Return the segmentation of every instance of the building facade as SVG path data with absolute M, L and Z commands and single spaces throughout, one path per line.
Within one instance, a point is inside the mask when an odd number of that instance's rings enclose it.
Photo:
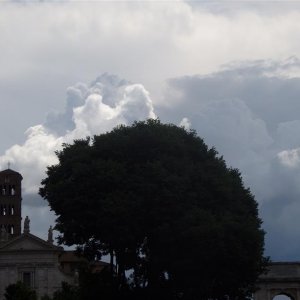
M 52 296 L 55 291 L 61 288 L 62 281 L 72 284 L 76 284 L 77 271 L 73 267 L 71 272 L 66 266 L 64 259 L 68 253 L 68 257 L 73 257 L 73 263 L 77 260 L 73 252 L 68 251 L 67 253 L 64 249 L 53 244 L 52 230 L 51 226 L 48 233 L 48 240 L 46 241 L 30 233 L 30 221 L 27 216 L 24 220 L 23 232 L 21 231 L 22 219 L 22 201 L 21 184 L 22 178 L 21 174 L 10 169 L 8 169 L 0 172 L 0 300 L 5 299 L 4 295 L 6 287 L 11 284 L 21 281 L 28 286 L 35 290 L 39 299 L 45 295 Z

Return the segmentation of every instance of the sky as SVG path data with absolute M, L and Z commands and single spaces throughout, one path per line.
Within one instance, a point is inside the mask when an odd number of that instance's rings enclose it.
M 46 167 L 57 162 L 54 151 L 61 149 L 63 143 L 71 143 L 75 139 L 106 132 L 120 124 L 130 124 L 134 121 L 157 117 L 161 120 L 194 129 L 210 147 L 215 147 L 224 158 L 228 166 L 240 169 L 245 184 L 255 196 L 266 233 L 266 255 L 277 261 L 300 260 L 300 119 L 300 1 L 225 1 L 33 1 L 0 1 L 0 103 L 1 107 L 0 130 L 0 168 L 5 170 L 9 161 L 11 168 L 23 174 L 23 219 L 27 214 L 31 220 L 31 233 L 46 238 L 48 227 L 54 224 L 55 216 L 49 209 L 47 202 L 37 195 L 41 180 L 45 177 Z

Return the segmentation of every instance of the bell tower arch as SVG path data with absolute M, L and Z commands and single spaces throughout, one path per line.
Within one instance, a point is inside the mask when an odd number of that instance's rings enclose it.
M 17 172 L 10 169 L 5 170 L 0 172 L 0 231 L 4 228 L 9 237 L 15 237 L 21 235 L 21 204 L 22 200 L 21 189 L 21 182 L 23 178 L 21 174 Z

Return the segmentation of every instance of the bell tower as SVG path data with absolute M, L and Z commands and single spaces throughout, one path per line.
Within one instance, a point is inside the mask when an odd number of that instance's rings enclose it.
M 21 187 L 22 175 L 19 173 L 10 169 L 5 170 L 0 172 L 0 231 L 4 228 L 9 237 L 15 237 L 21 235 L 21 200 L 22 202 Z

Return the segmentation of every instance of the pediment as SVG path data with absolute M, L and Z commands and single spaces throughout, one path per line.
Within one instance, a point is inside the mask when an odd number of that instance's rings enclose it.
M 36 251 L 40 250 L 41 251 L 57 251 L 61 250 L 61 248 L 57 246 L 51 244 L 31 234 L 22 234 L 22 235 L 11 240 L 1 245 L 0 246 L 0 252 L 7 251 L 17 251 L 21 250 Z

